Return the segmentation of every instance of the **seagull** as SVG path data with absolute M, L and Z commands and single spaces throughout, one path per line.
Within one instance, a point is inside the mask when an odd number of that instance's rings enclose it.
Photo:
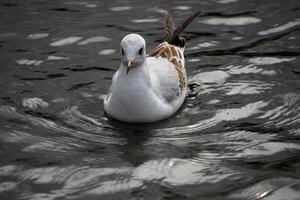
M 111 117 L 120 121 L 131 123 L 150 123 L 165 119 L 173 115 L 182 105 L 187 94 L 187 76 L 185 66 L 184 51 L 186 40 L 179 35 L 201 12 L 199 11 L 187 18 L 182 24 L 176 28 L 170 13 L 166 11 L 165 18 L 165 34 L 163 42 L 150 51 L 150 53 L 146 54 L 146 43 L 143 37 L 134 33 L 129 34 L 124 37 L 121 42 L 121 63 L 119 68 L 114 75 L 108 93 L 104 99 L 104 111 Z

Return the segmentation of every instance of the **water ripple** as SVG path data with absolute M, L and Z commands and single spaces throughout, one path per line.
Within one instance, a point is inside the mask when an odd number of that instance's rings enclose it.
M 213 18 L 205 19 L 198 22 L 210 25 L 221 25 L 238 26 L 242 26 L 257 23 L 261 22 L 261 20 L 257 18 L 253 17 L 240 17 L 224 18 L 219 18 L 217 17 Z
M 0 183 L 0 194 L 7 191 L 15 189 L 17 185 L 17 183 L 8 181 L 6 182 L 4 182 Z
M 132 22 L 137 23 L 151 23 L 160 21 L 160 19 L 156 18 L 148 18 L 146 19 L 137 19 L 131 20 Z
M 264 115 L 260 116 L 261 119 L 265 119 L 265 118 L 269 119 L 267 123 L 269 125 L 283 126 L 283 125 L 287 126 L 288 125 L 296 124 L 299 122 L 300 118 L 300 98 L 298 94 L 293 93 L 289 93 L 279 97 L 281 100 L 282 104 L 275 108 L 270 110 L 266 111 Z
M 260 81 L 241 81 L 237 83 L 227 83 L 222 86 L 222 90 L 224 90 L 226 95 L 235 95 L 240 94 L 244 95 L 249 94 L 259 94 L 271 89 L 273 85 Z
M 250 103 L 244 106 L 239 108 L 225 109 L 221 109 L 217 111 L 215 115 L 211 118 L 203 120 L 191 125 L 179 127 L 175 127 L 157 130 L 158 132 L 165 131 L 172 132 L 177 135 L 177 134 L 181 134 L 200 131 L 200 130 L 204 130 L 217 125 L 219 123 L 223 121 L 235 121 L 240 119 L 247 118 L 253 115 L 257 114 L 262 113 L 261 109 L 265 107 L 270 103 L 262 101 L 258 101 L 256 102 Z
M 44 62 L 43 60 L 31 60 L 24 58 L 17 60 L 16 62 L 21 65 L 33 65 L 37 66 Z
M 268 65 L 280 63 L 285 62 L 289 62 L 295 60 L 295 58 L 284 58 L 268 57 L 255 57 L 257 58 L 252 58 L 248 60 L 251 63 L 258 65 Z
M 11 120 L 21 121 L 23 123 L 27 123 L 40 128 L 42 127 L 49 132 L 66 133 L 73 137 L 78 139 L 91 140 L 97 142 L 110 144 L 117 143 L 123 141 L 116 138 L 109 137 L 109 134 L 112 134 L 113 129 L 109 130 L 106 130 L 106 134 L 94 134 L 102 132 L 106 127 L 102 127 L 100 123 L 93 119 L 82 114 L 75 108 L 67 110 L 57 114 L 49 114 L 35 113 L 39 116 L 44 116 L 44 118 L 29 116 L 31 115 L 25 115 L 18 113 L 14 107 L 8 106 L 0 106 L 0 116 L 5 118 Z M 28 138 L 32 137 L 26 133 L 22 133 L 21 135 Z M 48 120 L 49 117 L 57 121 L 57 122 Z M 11 138 L 16 139 L 16 137 L 11 134 Z M 65 126 L 58 124 L 62 122 Z M 75 130 L 77 126 L 79 130 Z M 84 129 L 84 131 L 80 131 L 80 129 Z M 6 140 L 9 138 L 3 138 Z M 35 112 L 30 112 L 33 114 Z
M 296 19 L 295 21 L 289 22 L 283 25 L 277 27 L 262 31 L 258 32 L 259 35 L 266 35 L 275 33 L 284 31 L 289 29 L 295 26 L 296 26 L 300 25 L 300 19 Z
M 134 178 L 140 180 L 149 181 L 160 184 L 166 187 L 177 187 L 180 192 L 180 189 L 182 193 L 186 193 L 187 196 L 192 190 L 194 195 L 201 194 L 209 192 L 216 191 L 220 192 L 225 190 L 229 187 L 231 183 L 240 178 L 241 174 L 225 166 L 220 167 L 220 162 L 210 162 L 210 160 L 192 159 L 187 159 L 169 158 L 171 159 L 155 160 L 149 161 L 141 165 L 134 170 L 133 175 Z M 205 183 L 208 183 L 214 187 L 198 187 Z M 197 186 L 198 189 L 197 192 L 193 190 L 193 186 Z M 221 186 L 224 182 L 226 184 L 221 187 Z
M 118 6 L 110 8 L 111 11 L 117 12 L 130 10 L 132 8 L 129 6 Z
M 50 35 L 48 34 L 50 33 L 35 33 L 37 34 L 32 34 L 28 35 L 27 39 L 28 38 L 29 39 L 39 39 L 44 38 Z
M 92 43 L 103 42 L 110 41 L 111 39 L 107 37 L 101 36 L 96 36 L 94 37 L 93 37 L 83 40 L 79 42 L 78 41 L 78 45 L 86 45 Z
M 27 107 L 31 109 L 35 109 L 39 107 L 39 106 L 43 108 L 45 108 L 49 106 L 49 104 L 42 99 L 40 98 L 35 97 L 31 98 L 24 98 L 22 101 L 22 105 L 25 107 Z
M 238 0 L 218 0 L 217 3 L 224 4 L 225 4 L 236 2 L 240 0 Z
M 47 60 L 67 60 L 70 58 L 58 56 L 49 56 L 48 55 Z
M 274 195 L 272 198 L 272 193 L 277 190 L 285 186 L 288 186 L 295 181 L 294 179 L 286 178 L 272 178 L 274 179 L 270 179 L 262 181 L 242 190 L 237 191 L 230 195 L 230 198 L 237 199 L 248 199 L 252 200 L 264 198 L 265 199 L 277 199 L 279 200 L 281 195 Z M 297 199 L 295 195 L 296 193 L 290 193 L 292 194 L 285 193 L 282 199 Z M 291 198 L 289 197 L 294 197 L 295 198 Z
M 80 40 L 82 39 L 82 37 L 72 36 L 74 37 L 70 37 L 64 38 L 60 40 L 58 40 L 54 42 L 50 43 L 50 46 L 60 46 L 69 45 L 75 43 Z
M 99 51 L 99 55 L 107 56 L 110 55 L 114 54 L 116 51 L 115 49 L 106 49 Z
M 192 8 L 190 6 L 186 6 L 183 5 L 179 6 L 173 7 L 173 9 L 178 10 L 189 10 Z
M 233 74 L 237 75 L 246 74 L 259 74 L 272 76 L 277 74 L 278 73 L 274 70 L 268 70 L 254 65 L 255 64 L 251 64 L 249 65 L 242 66 L 238 65 L 234 66 L 235 65 L 231 65 L 227 67 L 224 68 L 227 69 L 229 73 L 233 75 Z M 260 61 L 264 62 L 262 60 L 258 58 L 253 58 L 255 59 L 249 59 L 249 62 L 253 62 L 257 61 L 258 62 L 254 63 L 259 65 L 262 64 L 267 64 L 266 62 L 262 63 L 257 63 Z M 268 61 L 270 61 L 269 59 Z

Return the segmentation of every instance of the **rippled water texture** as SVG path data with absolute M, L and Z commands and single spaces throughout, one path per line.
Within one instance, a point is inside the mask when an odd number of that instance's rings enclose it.
M 89 0 L 81 1 L 63 0 L 39 1 L 3 0 L 0 4 L 0 138 L 0 199 L 6 200 L 17 199 L 45 200 L 62 199 L 217 199 L 236 199 L 293 200 L 300 199 L 300 50 L 300 0 L 267 0 L 263 1 L 235 0 L 181 1 L 127 1 L 119 0 L 103 1 Z M 110 84 L 112 76 L 119 66 L 119 43 L 123 36 L 131 32 L 139 33 L 146 38 L 148 50 L 155 45 L 163 32 L 162 16 L 166 9 L 171 11 L 178 23 L 198 9 L 206 10 L 206 14 L 196 19 L 184 34 L 188 41 L 185 54 L 190 88 L 189 96 L 181 110 L 174 116 L 164 121 L 146 125 L 129 125 L 109 119 L 103 112 L 103 100 Z

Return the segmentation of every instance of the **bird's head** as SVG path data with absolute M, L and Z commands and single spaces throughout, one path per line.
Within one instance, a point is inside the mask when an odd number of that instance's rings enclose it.
M 126 68 L 127 66 L 127 74 L 131 68 L 137 67 L 142 65 L 146 58 L 146 46 L 145 41 L 142 36 L 141 36 L 137 34 L 128 34 L 122 39 L 121 44 L 121 61 Z

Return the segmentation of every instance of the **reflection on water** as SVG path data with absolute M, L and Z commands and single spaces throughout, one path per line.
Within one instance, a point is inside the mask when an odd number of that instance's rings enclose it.
M 257 18 L 251 17 L 234 17 L 230 18 L 211 18 L 199 21 L 202 23 L 208 24 L 211 25 L 228 25 L 237 26 L 248 25 L 253 23 L 257 23 L 261 22 L 261 20 Z
M 300 25 L 300 20 L 299 18 L 294 21 L 292 21 L 280 26 L 276 26 L 275 28 L 267 29 L 269 30 L 259 31 L 258 34 L 261 35 L 266 35 L 275 33 L 279 32 L 284 31 L 293 27 Z
M 295 0 L 287 1 L 216 0 L 176 2 L 148 1 L 141 4 L 135 1 L 119 1 L 105 2 L 89 0 L 85 1 L 29 1 L 1 2 L 0 59 L 0 102 L 0 199 L 221 199 L 300 199 L 299 163 L 300 159 L 300 137 L 299 26 L 299 2 Z M 185 33 L 188 42 L 186 49 L 186 62 L 189 79 L 189 95 L 182 109 L 171 118 L 152 124 L 125 124 L 109 118 L 103 111 L 103 101 L 113 75 L 119 65 L 119 43 L 122 37 L 131 32 L 137 32 L 146 38 L 148 51 L 161 38 L 163 31 L 162 17 L 166 10 L 171 10 L 177 23 L 197 9 L 203 9 L 206 13 L 194 22 Z
M 66 38 L 50 43 L 50 46 L 62 46 L 72 44 L 82 39 L 82 37 L 70 37 Z

